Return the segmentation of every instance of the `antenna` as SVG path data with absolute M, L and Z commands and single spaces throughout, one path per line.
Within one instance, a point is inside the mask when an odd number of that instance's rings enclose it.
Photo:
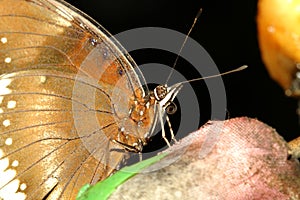
M 201 80 L 206 79 L 213 78 L 221 76 L 232 73 L 244 70 L 245 69 L 249 66 L 245 65 L 244 65 L 242 66 L 237 68 L 223 73 L 209 76 L 200 78 L 197 78 L 181 82 L 180 82 L 181 84 L 188 83 Z
M 166 81 L 165 85 L 167 85 L 168 82 L 173 73 L 174 70 L 180 56 L 184 46 L 185 46 L 186 43 L 188 38 L 196 23 L 202 12 L 202 8 L 201 7 L 197 13 L 196 17 L 195 17 L 192 25 L 185 37 L 185 38 L 182 44 L 175 60 L 173 64 L 172 69 Z

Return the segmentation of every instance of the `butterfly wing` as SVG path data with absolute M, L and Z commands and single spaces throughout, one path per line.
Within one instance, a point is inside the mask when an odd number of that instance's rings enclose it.
M 0 150 L 0 197 L 4 199 L 74 199 L 79 188 L 85 183 L 93 183 L 106 177 L 119 165 L 125 155 L 119 151 L 113 151 L 120 147 L 110 141 L 113 137 L 117 137 L 120 126 L 118 119 L 122 116 L 122 112 L 128 113 L 126 103 L 117 106 L 119 101 L 127 102 L 137 88 L 141 88 L 141 81 L 131 65 L 135 65 L 130 57 L 124 53 L 102 28 L 98 29 L 79 12 L 69 5 L 63 2 L 40 0 L 0 0 Z

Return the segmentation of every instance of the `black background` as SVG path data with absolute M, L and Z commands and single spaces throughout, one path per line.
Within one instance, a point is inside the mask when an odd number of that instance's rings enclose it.
M 217 65 L 220 71 L 223 72 L 245 64 L 249 66 L 247 70 L 223 77 L 227 95 L 227 109 L 231 118 L 241 116 L 246 116 L 258 119 L 266 123 L 274 128 L 288 141 L 300 135 L 298 121 L 296 113 L 297 104 L 296 100 L 285 97 L 283 91 L 269 76 L 261 60 L 257 39 L 256 24 L 256 15 L 257 1 L 240 1 L 236 0 L 226 1 L 209 0 L 203 1 L 194 1 L 180 0 L 176 1 L 133 0 L 129 1 L 121 0 L 111 0 L 107 1 L 93 0 L 81 0 L 69 1 L 70 3 L 92 17 L 113 34 L 133 28 L 152 26 L 168 28 L 179 31 L 183 33 L 187 33 L 200 7 L 204 10 L 190 36 L 200 43 L 210 55 Z M 147 61 L 142 60 L 143 57 L 136 57 L 132 55 L 138 64 L 151 62 L 151 57 L 146 57 Z M 172 65 L 176 56 L 167 64 Z

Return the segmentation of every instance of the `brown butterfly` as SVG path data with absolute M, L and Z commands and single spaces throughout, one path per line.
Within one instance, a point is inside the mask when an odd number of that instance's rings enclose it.
M 159 85 L 152 92 L 145 87 L 146 83 L 142 74 L 133 60 L 123 48 L 104 28 L 89 17 L 75 8 L 61 0 L 0 0 L 0 199 L 74 199 L 79 189 L 86 183 L 92 184 L 107 177 L 117 169 L 124 159 L 127 152 L 141 152 L 153 133 L 157 120 L 161 124 L 163 139 L 170 145 L 165 136 L 163 125 L 163 118 L 166 111 L 172 110 L 173 100 L 186 81 L 171 86 Z M 241 70 L 241 68 L 223 74 Z

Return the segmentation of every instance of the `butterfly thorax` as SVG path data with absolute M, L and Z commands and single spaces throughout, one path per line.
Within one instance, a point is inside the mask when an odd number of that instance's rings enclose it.
M 149 138 L 152 134 L 153 129 L 156 123 L 157 116 L 162 116 L 166 110 L 169 114 L 168 109 L 174 105 L 173 101 L 175 97 L 181 88 L 183 84 L 176 84 L 170 87 L 166 85 L 159 85 L 152 91 L 148 95 L 144 95 L 143 89 L 137 89 L 130 99 L 128 104 L 129 112 L 129 116 L 126 120 L 126 124 L 120 128 L 118 138 L 113 141 L 119 144 L 127 150 L 133 152 L 141 152 L 144 145 L 146 145 L 149 140 Z
M 153 124 L 155 109 L 155 103 L 156 101 L 152 91 L 147 95 L 145 95 L 143 90 L 139 88 L 133 94 L 129 100 L 128 107 L 128 118 L 122 120 L 127 122 L 120 127 L 117 139 L 114 139 L 114 142 L 118 143 L 128 151 L 135 152 L 141 152 L 143 148 L 147 143 L 149 134 Z

